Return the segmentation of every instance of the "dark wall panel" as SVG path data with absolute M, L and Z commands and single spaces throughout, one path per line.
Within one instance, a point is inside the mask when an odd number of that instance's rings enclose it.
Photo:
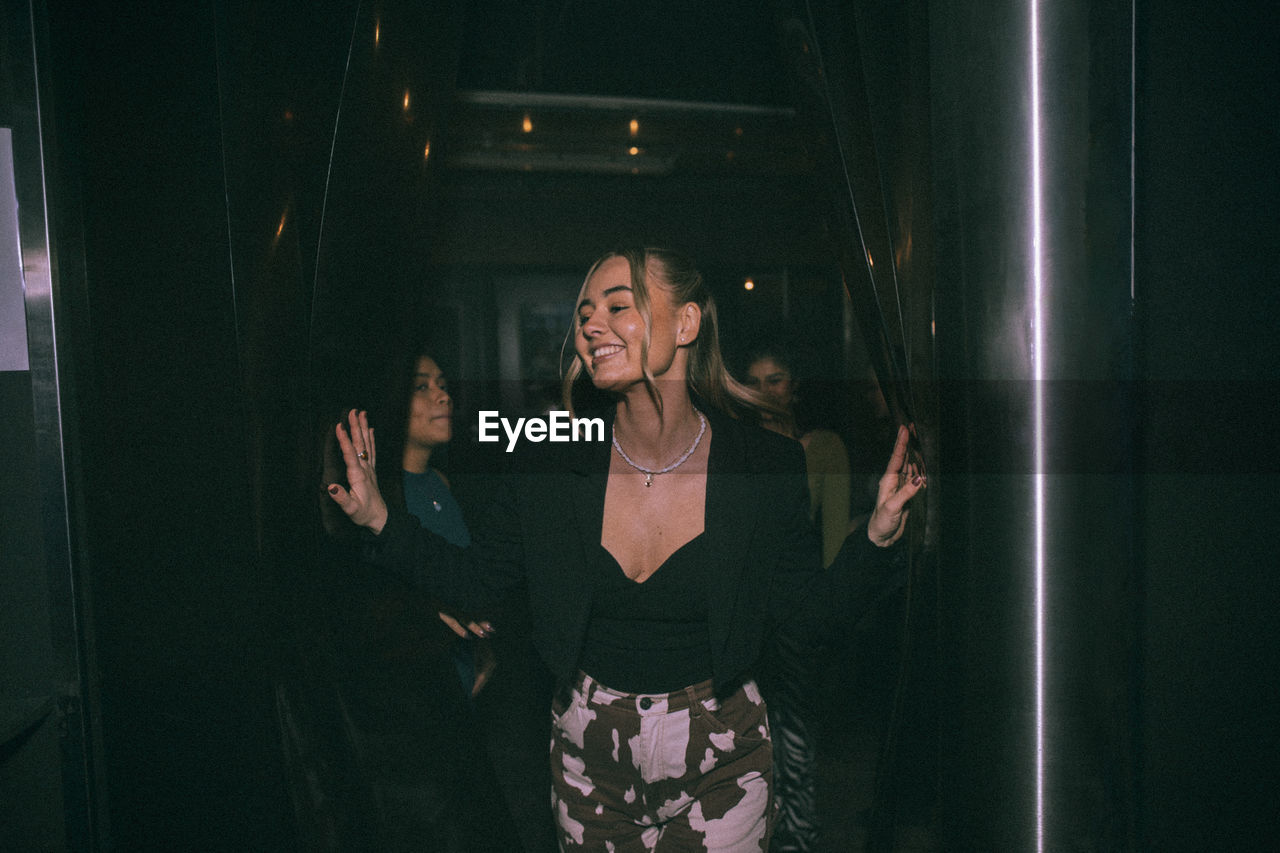
M 85 472 L 102 676 L 102 721 L 114 840 L 122 849 L 231 849 L 283 845 L 290 835 L 269 687 L 279 649 L 271 570 L 259 560 L 254 535 L 238 318 L 230 263 L 212 8 L 207 3 L 179 11 L 166 5 L 69 9 L 51 3 L 65 70 L 83 85 L 76 127 L 81 153 L 88 290 L 86 303 L 94 371 L 84 377 L 95 401 L 84 415 Z
M 457 4 L 261 3 L 226 1 L 190 5 L 50 3 L 61 111 L 60 134 L 82 194 L 87 290 L 70 306 L 84 328 L 84 482 L 101 655 L 102 725 L 114 843 L 122 849 L 290 849 L 297 841 L 276 707 L 278 684 L 304 682 L 302 639 L 315 633 L 305 606 L 316 546 L 317 414 L 337 404 L 367 405 L 425 287 L 421 219 L 427 180 L 427 146 L 452 94 Z
M 1149 384 L 1142 399 L 1141 556 L 1145 570 L 1141 750 L 1145 849 L 1172 851 L 1258 849 L 1280 837 L 1275 801 L 1280 724 L 1274 661 L 1280 649 L 1280 584 L 1277 580 L 1275 534 L 1279 527 L 1276 393 L 1280 388 L 1280 355 L 1275 330 L 1280 304 L 1280 236 L 1277 231 L 1280 72 L 1273 49 L 1280 24 L 1275 6 L 1255 6 L 1246 14 L 1204 16 L 1196 4 L 1138 4 L 1137 301 L 1141 364 Z

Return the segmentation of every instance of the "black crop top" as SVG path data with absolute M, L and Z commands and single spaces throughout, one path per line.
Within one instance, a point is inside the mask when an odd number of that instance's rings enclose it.
M 598 548 L 595 570 L 597 582 L 581 660 L 581 669 L 605 686 L 624 692 L 641 693 L 668 693 L 711 678 L 712 671 L 708 623 L 708 572 L 712 563 L 706 553 L 707 543 L 705 531 L 684 544 L 641 584 L 627 577 L 614 556 L 602 545 Z

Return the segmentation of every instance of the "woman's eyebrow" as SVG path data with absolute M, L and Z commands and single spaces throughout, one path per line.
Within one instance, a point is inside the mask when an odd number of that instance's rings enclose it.
M 625 285 L 619 285 L 603 290 L 602 297 L 606 297 L 614 293 L 623 291 L 630 292 L 632 288 Z M 579 303 L 578 307 L 579 311 L 582 307 L 595 304 L 590 298 L 585 298 Z

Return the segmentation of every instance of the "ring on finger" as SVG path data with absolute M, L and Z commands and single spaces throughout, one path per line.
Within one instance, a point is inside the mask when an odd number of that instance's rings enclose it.
M 369 458 L 367 451 L 362 450 L 357 453 L 357 457 L 362 460 L 366 460 Z

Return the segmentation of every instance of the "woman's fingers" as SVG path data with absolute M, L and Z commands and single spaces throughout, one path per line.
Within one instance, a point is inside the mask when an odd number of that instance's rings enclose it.
M 353 504 L 353 499 L 347 490 L 337 484 L 330 484 L 327 490 L 331 497 L 339 506 L 343 511 L 349 515 L 357 509 Z
M 886 470 L 886 475 L 891 473 L 896 474 L 903 469 L 906 458 L 909 435 L 906 425 L 899 425 L 897 432 L 896 440 L 889 464 Z
M 368 445 L 367 426 L 367 415 L 352 408 L 348 414 L 348 419 L 351 441 L 356 457 L 362 461 L 368 461 L 369 457 L 367 449 Z
M 346 429 L 341 422 L 335 426 L 335 433 L 346 466 L 347 482 L 346 489 L 337 483 L 329 484 L 328 489 L 331 496 L 354 523 L 379 533 L 387 518 L 386 506 L 378 489 L 374 466 L 372 430 L 368 426 L 367 414 L 353 409 L 348 413 Z
M 907 426 L 900 426 L 891 459 L 879 483 L 876 508 L 868 525 L 868 535 L 879 545 L 888 545 L 900 537 L 905 527 L 908 511 L 907 506 L 910 500 L 926 486 L 926 481 L 916 463 L 907 461 L 907 451 L 909 440 L 909 432 Z
M 471 637 L 486 638 L 493 633 L 493 628 L 491 623 L 487 621 L 470 621 L 464 626 L 459 619 L 441 610 L 437 616 L 456 634 L 461 638 Z
M 446 625 L 460 638 L 465 638 L 469 636 L 467 628 L 463 627 L 459 621 L 447 613 L 440 611 L 438 615 L 442 622 Z
M 353 409 L 348 414 L 349 430 L 340 423 L 336 425 L 335 430 L 349 473 L 354 469 L 366 469 L 372 472 L 376 463 L 372 428 L 368 426 L 367 413 Z
M 344 463 L 350 468 L 356 464 L 356 456 L 357 452 L 351 438 L 341 422 L 335 426 L 335 432 L 339 447 L 343 455 Z

